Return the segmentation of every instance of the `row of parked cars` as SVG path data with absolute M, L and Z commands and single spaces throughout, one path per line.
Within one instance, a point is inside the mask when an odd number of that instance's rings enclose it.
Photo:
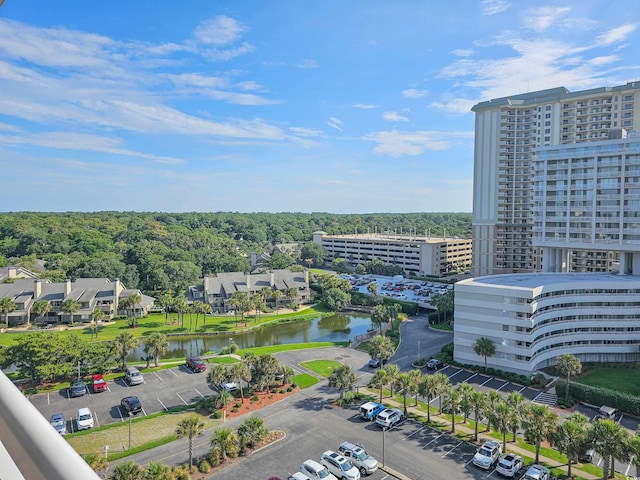
M 300 471 L 289 476 L 288 480 L 359 480 L 362 475 L 369 475 L 375 472 L 378 468 L 378 464 L 377 460 L 367 453 L 362 446 L 344 440 L 339 446 L 337 451 L 328 450 L 323 453 L 320 462 L 310 459 L 304 462 L 300 467 Z
M 477 450 L 472 460 L 473 464 L 485 470 L 490 470 L 495 464 L 496 468 L 496 472 L 507 478 L 516 478 L 525 466 L 523 458 L 518 455 L 507 453 L 503 455 L 501 444 L 495 441 L 488 441 L 481 445 Z M 520 480 L 551 480 L 551 475 L 548 468 L 535 464 L 528 467 Z
M 382 428 L 386 429 L 391 428 L 403 420 L 404 420 L 404 414 L 400 409 L 394 408 L 387 408 L 382 404 L 375 402 L 366 402 L 360 406 L 359 411 L 360 417 L 367 421 L 373 421 Z

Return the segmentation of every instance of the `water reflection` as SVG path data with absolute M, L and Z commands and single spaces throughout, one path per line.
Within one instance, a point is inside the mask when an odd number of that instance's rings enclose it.
M 169 351 L 162 356 L 166 358 L 185 358 L 189 356 L 201 355 L 209 351 L 219 352 L 223 347 L 228 346 L 232 342 L 238 345 L 241 349 L 254 347 L 295 343 L 322 342 L 329 341 L 333 342 L 350 341 L 356 336 L 364 333 L 371 328 L 371 321 L 368 315 L 338 313 L 330 316 L 320 317 L 310 320 L 302 320 L 266 326 L 246 333 L 235 333 L 220 335 L 191 336 L 169 337 Z M 143 351 L 144 343 L 128 359 L 132 361 L 138 361 L 145 355 Z

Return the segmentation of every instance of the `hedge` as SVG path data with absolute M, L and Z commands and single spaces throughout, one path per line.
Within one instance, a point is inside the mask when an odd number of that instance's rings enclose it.
M 640 398 L 627 393 L 607 389 L 583 384 L 575 382 L 570 382 L 569 389 L 569 396 L 579 401 L 594 405 L 598 407 L 604 405 L 616 408 L 623 412 L 631 415 L 640 416 Z M 560 397 L 564 397 L 566 389 L 566 380 L 558 379 L 556 386 L 556 394 Z

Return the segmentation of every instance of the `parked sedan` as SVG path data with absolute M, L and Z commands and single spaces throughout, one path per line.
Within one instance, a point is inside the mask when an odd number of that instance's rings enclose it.
M 442 361 L 434 358 L 431 358 L 426 364 L 426 368 L 436 370 L 444 367 L 445 365 Z
M 58 433 L 63 434 L 67 434 L 66 425 L 66 420 L 64 414 L 60 413 L 56 413 L 51 416 L 50 421 L 51 424 Z
M 196 373 L 200 372 L 204 372 L 206 369 L 206 365 L 203 360 L 199 357 L 190 357 L 186 359 L 186 366 L 191 370 Z
M 524 464 L 522 457 L 512 454 L 504 454 L 500 459 L 497 466 L 496 471 L 505 477 L 514 478 L 521 469 L 523 468 Z
M 121 407 L 126 416 L 131 415 L 136 415 L 142 411 L 142 406 L 140 401 L 137 396 L 130 396 L 128 397 L 122 398 L 121 403 Z
M 86 391 L 86 387 L 84 383 L 80 380 L 75 381 L 71 382 L 69 389 L 69 393 L 70 397 L 79 397 L 85 395 Z

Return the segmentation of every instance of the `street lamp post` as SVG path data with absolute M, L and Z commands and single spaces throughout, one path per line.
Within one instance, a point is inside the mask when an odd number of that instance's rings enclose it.
M 128 414 L 129 420 L 129 432 L 128 430 L 129 438 L 129 452 L 131 449 L 131 437 L 132 433 L 131 430 L 131 423 L 132 417 L 131 413 Z
M 229 348 L 230 352 L 228 353 L 231 353 L 231 347 L 233 339 L 230 336 L 228 340 L 229 342 Z
M 385 465 L 385 437 L 386 427 L 383 427 L 382 430 L 383 433 L 382 438 L 383 439 L 382 444 L 382 466 L 384 469 Z

